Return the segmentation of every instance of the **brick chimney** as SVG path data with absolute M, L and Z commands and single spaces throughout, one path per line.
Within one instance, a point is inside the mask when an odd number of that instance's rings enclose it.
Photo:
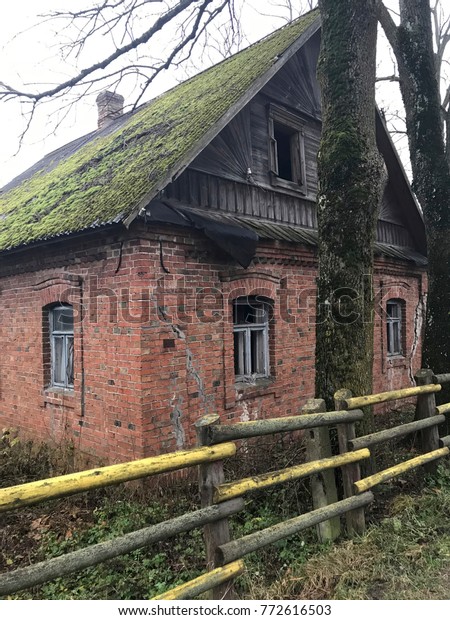
M 96 100 L 98 112 L 98 128 L 101 129 L 106 127 L 123 114 L 124 97 L 118 94 L 108 91 L 103 91 L 97 96 Z

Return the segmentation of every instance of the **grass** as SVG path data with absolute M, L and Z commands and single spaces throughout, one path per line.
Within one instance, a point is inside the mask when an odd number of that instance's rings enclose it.
M 246 572 L 236 582 L 236 597 L 247 599 L 448 599 L 450 576 L 450 470 L 447 462 L 443 462 L 436 477 L 426 478 L 422 472 L 415 472 L 377 490 L 377 501 L 368 514 L 369 527 L 365 536 L 351 540 L 343 538 L 334 544 L 320 545 L 312 528 L 246 557 Z M 186 479 L 170 480 L 170 484 L 147 486 L 134 484 L 81 495 L 0 516 L 0 571 L 6 571 L 66 553 L 155 523 L 199 507 L 196 483 Z M 25 599 L 147 599 L 195 577 L 205 571 L 202 531 L 196 530 L 159 544 L 146 548 L 12 596 Z M 233 537 L 237 538 L 309 510 L 311 502 L 307 481 L 300 481 L 248 497 L 245 510 L 232 519 Z M 70 469 L 73 457 L 70 449 L 56 451 L 26 443 L 22 445 L 10 435 L 0 445 L 0 466 L 8 475 L 9 484 L 47 476 Z M 296 439 L 263 446 L 262 450 L 248 444 L 242 450 L 239 469 L 228 470 L 227 478 L 236 478 L 266 470 L 269 462 L 277 469 L 301 460 L 303 448 Z M 394 460 L 404 460 L 412 447 L 408 442 L 396 445 Z M 393 446 L 389 446 L 391 454 L 382 465 L 391 465 Z
M 249 598 L 286 599 L 372 599 L 448 599 L 450 580 L 450 472 L 447 465 L 440 468 L 438 476 L 428 480 L 428 487 L 416 494 L 399 494 L 388 502 L 388 514 L 377 523 L 370 525 L 366 535 L 352 540 L 344 540 L 336 544 L 316 549 L 314 555 L 306 559 L 295 560 L 269 584 L 260 580 L 248 582 Z

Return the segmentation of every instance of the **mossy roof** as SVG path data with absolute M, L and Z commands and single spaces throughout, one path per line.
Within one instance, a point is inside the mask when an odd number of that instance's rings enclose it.
M 47 158 L 43 167 L 38 164 L 5 188 L 5 192 L 0 198 L 0 251 L 6 250 L 94 227 L 128 220 L 144 200 L 149 200 L 170 181 L 170 177 L 197 155 L 196 146 L 204 140 L 231 109 L 245 103 L 245 94 L 277 65 L 284 64 L 282 56 L 311 26 L 311 33 L 318 19 L 318 11 L 311 11 L 294 22 L 226 60 L 201 73 L 141 107 L 135 113 L 124 116 L 110 131 L 94 132 L 71 144 L 76 148 L 60 149 Z

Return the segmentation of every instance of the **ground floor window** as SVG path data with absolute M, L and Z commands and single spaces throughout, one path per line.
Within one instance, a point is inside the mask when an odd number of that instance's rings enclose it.
M 404 353 L 403 343 L 404 339 L 404 321 L 403 317 L 404 303 L 402 300 L 397 300 L 393 299 L 388 301 L 387 302 L 386 308 L 387 318 L 387 349 L 388 355 L 403 355 Z
M 74 341 L 73 318 L 73 308 L 68 305 L 53 306 L 49 311 L 50 333 L 50 352 L 51 386 L 73 389 L 74 379 Z
M 234 359 L 234 363 L 236 380 L 241 381 L 269 376 L 269 303 L 254 297 L 240 297 L 235 300 L 233 304 Z

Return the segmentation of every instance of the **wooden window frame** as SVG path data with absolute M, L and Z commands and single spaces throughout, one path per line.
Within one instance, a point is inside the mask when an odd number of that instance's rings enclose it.
M 401 299 L 389 299 L 386 303 L 386 323 L 387 345 L 387 353 L 388 357 L 405 357 L 405 302 Z M 395 306 L 397 309 L 396 316 L 391 316 L 388 310 L 388 306 Z M 399 344 L 399 348 L 397 351 L 394 342 L 395 344 L 395 331 L 397 334 L 397 339 Z
M 74 330 L 72 324 L 72 329 L 59 329 L 55 328 L 54 321 L 56 311 L 63 309 L 71 309 L 73 319 L 73 306 L 66 304 L 60 304 L 50 307 L 48 311 L 49 333 L 50 363 L 50 386 L 48 387 L 74 391 Z M 56 371 L 56 340 L 62 340 L 62 351 L 63 361 L 62 365 L 65 370 L 64 375 L 64 381 L 57 381 L 55 377 Z M 69 351 L 70 347 L 70 339 L 72 342 L 72 352 L 71 359 L 72 363 L 71 372 L 67 370 L 70 357 Z M 72 377 L 72 382 L 69 381 Z
M 269 136 L 269 171 L 271 184 L 274 186 L 299 192 L 306 195 L 307 191 L 306 178 L 306 167 L 304 137 L 304 127 L 305 123 L 296 115 L 274 104 L 270 104 L 268 108 Z M 275 124 L 283 126 L 291 134 L 290 143 L 290 157 L 293 180 L 285 179 L 279 176 L 278 163 L 278 150 L 277 141 L 275 135 Z
M 257 323 L 242 324 L 236 323 L 233 315 L 233 324 L 234 351 L 236 355 L 236 334 L 242 334 L 243 349 L 238 353 L 242 360 L 239 365 L 242 367 L 243 372 L 237 372 L 235 366 L 235 378 L 236 382 L 247 382 L 270 377 L 269 335 L 269 330 L 270 302 L 250 296 L 244 296 L 233 299 L 233 314 L 237 305 L 245 305 L 254 308 L 264 308 L 264 321 Z M 253 347 L 252 344 L 252 333 L 257 333 L 262 334 L 262 362 L 263 372 L 255 373 L 251 373 Z

